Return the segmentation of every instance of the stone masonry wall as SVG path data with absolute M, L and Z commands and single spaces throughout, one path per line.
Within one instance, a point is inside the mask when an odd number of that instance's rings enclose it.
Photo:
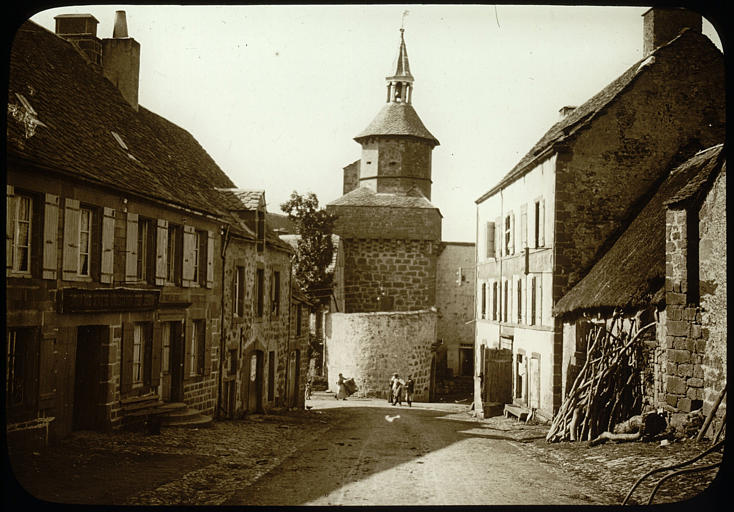
M 325 333 L 329 382 L 329 389 L 336 391 L 338 374 L 342 373 L 346 378 L 353 377 L 359 389 L 357 396 L 369 396 L 386 398 L 390 378 L 394 372 L 404 379 L 411 375 L 415 382 L 415 401 L 427 401 L 429 396 L 431 363 L 432 357 L 431 346 L 436 340 L 436 314 L 435 309 L 411 312 L 351 313 L 332 313 L 327 316 Z
M 328 207 L 328 210 L 337 216 L 333 232 L 343 238 L 365 238 L 388 239 L 424 240 L 441 241 L 441 216 L 438 208 L 425 208 L 378 206 L 351 206 L 337 205 Z
M 557 160 L 557 180 L 555 196 L 555 243 L 554 303 L 584 276 L 597 257 L 602 246 L 634 211 L 635 205 L 665 171 L 701 149 L 719 143 L 724 137 L 726 107 L 724 89 L 724 67 L 721 54 L 705 37 L 686 32 L 677 42 L 659 50 L 645 72 L 641 72 L 623 92 L 597 116 L 591 127 L 578 134 L 565 151 L 560 149 Z
M 407 311 L 425 309 L 435 305 L 436 295 L 436 268 L 439 245 L 433 241 L 404 240 L 350 239 L 343 240 L 344 258 L 345 307 L 346 313 L 372 311 Z
M 420 189 L 423 194 L 430 200 L 431 194 L 431 166 L 432 146 L 424 141 L 410 138 L 376 137 L 363 142 L 363 151 L 360 178 L 360 185 L 369 187 L 381 193 L 405 192 L 414 186 Z M 369 179 L 378 176 L 378 179 Z M 378 161 L 373 161 L 379 156 Z
M 686 412 L 703 407 L 704 415 L 708 413 L 726 382 L 727 325 L 726 320 L 726 232 L 725 209 L 725 173 L 719 178 L 698 212 L 699 234 L 699 304 L 691 303 L 688 296 L 689 290 L 687 264 L 688 242 L 687 238 L 689 215 L 684 209 L 668 210 L 666 221 L 666 333 L 662 358 L 662 388 L 665 403 Z M 714 432 L 725 413 L 725 400 L 717 412 L 717 419 L 714 423 Z

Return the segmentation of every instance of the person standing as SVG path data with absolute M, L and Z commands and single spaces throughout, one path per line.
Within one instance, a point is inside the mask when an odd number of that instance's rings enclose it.
M 397 405 L 402 405 L 402 397 L 404 382 L 399 378 L 398 374 L 395 374 L 393 382 L 393 401 L 392 405 L 399 404 Z
M 412 408 L 412 403 L 414 388 L 414 382 L 412 378 L 413 377 L 409 375 L 405 385 L 406 396 L 406 400 L 410 408 L 411 406 Z
M 346 379 L 344 379 L 343 375 L 339 372 L 338 379 L 338 391 L 336 397 L 337 400 L 341 399 L 346 401 L 348 394 L 344 383 Z
M 388 402 L 392 404 L 394 400 L 393 393 L 393 383 L 396 378 L 397 378 L 397 374 L 393 374 L 393 375 L 390 379 L 388 386 L 387 397 Z

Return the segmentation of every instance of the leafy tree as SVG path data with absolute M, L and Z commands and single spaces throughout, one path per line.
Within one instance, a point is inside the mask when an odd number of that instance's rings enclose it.
M 333 259 L 334 249 L 332 241 L 333 228 L 336 216 L 319 207 L 318 199 L 314 193 L 310 192 L 305 195 L 301 195 L 293 191 L 289 200 L 281 204 L 281 209 L 295 225 L 299 235 L 293 262 L 294 279 L 298 287 L 315 305 L 316 323 L 316 334 L 309 344 L 309 358 L 317 356 L 318 365 L 323 376 L 323 316 L 325 307 L 329 302 L 333 282 L 333 269 L 329 268 Z

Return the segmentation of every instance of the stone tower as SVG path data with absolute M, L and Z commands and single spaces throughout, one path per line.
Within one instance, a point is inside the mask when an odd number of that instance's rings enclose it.
M 326 206 L 339 217 L 334 232 L 340 236 L 343 244 L 345 298 L 342 312 L 415 311 L 435 307 L 436 262 L 441 234 L 441 213 L 430 203 L 431 189 L 431 154 L 438 141 L 425 127 L 412 105 L 414 78 L 410 70 L 403 29 L 400 29 L 400 42 L 395 72 L 386 78 L 387 88 L 386 103 L 366 129 L 354 138 L 362 147 L 361 159 L 344 168 L 344 195 Z

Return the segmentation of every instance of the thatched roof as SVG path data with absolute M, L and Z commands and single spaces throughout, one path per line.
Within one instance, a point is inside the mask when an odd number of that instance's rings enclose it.
M 661 301 L 665 297 L 662 292 L 666 273 L 665 263 L 666 251 L 666 202 L 675 197 L 691 183 L 700 183 L 723 166 L 722 144 L 700 152 L 669 173 L 646 204 L 605 254 L 599 259 L 586 276 L 558 301 L 554 309 L 554 314 L 561 315 L 575 311 L 605 308 L 634 308 Z

